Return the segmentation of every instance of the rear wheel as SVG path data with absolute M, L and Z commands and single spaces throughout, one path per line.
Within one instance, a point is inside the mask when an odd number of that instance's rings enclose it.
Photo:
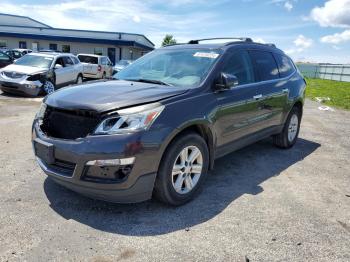
M 301 116 L 301 112 L 299 108 L 297 107 L 293 107 L 289 115 L 288 116 L 283 129 L 281 133 L 273 137 L 275 145 L 281 148 L 289 148 L 293 146 L 296 143 L 298 136 L 300 128 Z
M 46 94 L 50 94 L 54 92 L 55 91 L 55 87 L 53 83 L 49 80 L 47 80 L 44 84 L 43 88 Z
M 208 170 L 209 162 L 209 154 L 206 142 L 202 137 L 194 133 L 189 133 L 180 137 L 170 144 L 170 145 L 162 159 L 155 184 L 155 189 L 154 193 L 156 198 L 163 202 L 173 205 L 180 205 L 185 203 L 192 199 L 205 179 Z
M 76 84 L 82 84 L 83 83 L 83 79 L 82 75 L 78 75 L 76 82 Z

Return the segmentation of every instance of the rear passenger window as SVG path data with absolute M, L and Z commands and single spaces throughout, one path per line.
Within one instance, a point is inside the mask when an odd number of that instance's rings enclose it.
M 63 57 L 64 62 L 66 67 L 71 66 L 75 65 L 74 64 L 70 57 Z
M 238 78 L 239 85 L 251 83 L 255 82 L 254 75 L 254 73 L 252 63 L 248 53 L 245 51 L 242 51 L 234 53 L 230 56 L 229 60 L 223 69 L 223 72 L 234 75 Z
M 283 55 L 278 54 L 274 54 L 276 60 L 278 65 L 280 76 L 282 78 L 286 77 L 292 74 L 295 70 L 295 68 L 292 61 L 287 57 Z
M 259 72 L 260 80 L 263 81 L 272 80 L 280 78 L 279 77 L 279 73 L 277 65 L 272 53 L 263 51 L 259 51 L 253 50 L 255 51 L 250 51 L 251 56 L 253 61 L 254 61 L 258 74 Z

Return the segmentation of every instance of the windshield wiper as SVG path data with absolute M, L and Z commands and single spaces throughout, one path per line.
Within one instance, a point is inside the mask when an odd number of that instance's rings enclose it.
M 161 85 L 172 86 L 171 84 L 158 80 L 148 79 L 139 78 L 141 79 L 125 79 L 123 80 L 130 81 L 139 82 L 150 83 L 157 84 Z

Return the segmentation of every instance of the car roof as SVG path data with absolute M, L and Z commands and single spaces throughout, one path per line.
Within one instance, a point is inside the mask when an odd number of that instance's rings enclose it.
M 95 57 L 107 57 L 102 55 L 89 54 L 85 54 L 81 53 L 82 54 L 78 54 L 77 56 L 81 55 Z
M 30 55 L 41 56 L 48 57 L 52 57 L 69 56 L 74 56 L 73 54 L 69 53 L 63 53 L 47 52 L 34 52 L 27 54 Z
M 284 54 L 284 52 L 276 47 L 274 44 L 267 44 L 259 43 L 251 41 L 235 41 L 231 42 L 219 43 L 204 44 L 194 43 L 178 44 L 170 45 L 160 48 L 161 49 L 172 49 L 176 50 L 183 49 L 196 49 L 217 50 L 219 49 L 225 51 L 229 49 L 241 47 L 253 49 L 259 49 L 271 52 L 282 53 Z

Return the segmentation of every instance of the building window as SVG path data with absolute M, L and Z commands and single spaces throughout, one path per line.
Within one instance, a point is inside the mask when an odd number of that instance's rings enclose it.
M 65 53 L 70 53 L 70 45 L 62 45 L 62 52 Z
M 19 48 L 24 49 L 28 48 L 27 47 L 27 45 L 26 41 L 19 41 Z
M 94 48 L 94 54 L 97 55 L 103 55 L 103 49 L 101 48 Z
M 49 45 L 49 49 L 52 50 L 58 51 L 57 50 L 57 44 L 51 43 Z
M 0 40 L 0 48 L 6 48 L 7 46 L 7 41 L 5 40 Z

